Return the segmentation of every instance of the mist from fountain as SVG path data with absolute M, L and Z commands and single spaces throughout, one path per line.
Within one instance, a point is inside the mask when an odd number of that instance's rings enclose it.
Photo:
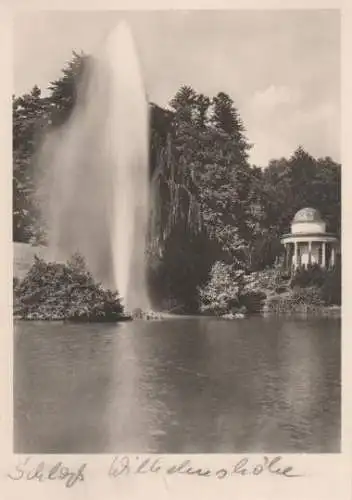
M 149 164 L 148 160 L 149 134 L 148 105 L 135 45 L 129 26 L 123 21 L 111 32 L 100 51 L 89 60 L 78 89 L 77 101 L 69 120 L 47 137 L 39 156 L 39 161 L 46 173 L 41 189 L 46 195 L 45 210 L 49 232 L 50 257 L 54 260 L 64 261 L 77 251 L 84 256 L 93 276 L 107 286 L 117 289 L 128 312 L 138 308 L 145 310 L 150 308 L 146 278 L 146 245 L 149 211 Z

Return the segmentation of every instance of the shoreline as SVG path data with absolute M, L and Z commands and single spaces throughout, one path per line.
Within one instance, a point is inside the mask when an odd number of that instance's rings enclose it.
M 140 319 L 126 318 L 116 321 L 79 321 L 51 318 L 40 319 L 36 318 L 26 318 L 13 315 L 13 322 L 26 322 L 55 323 L 65 325 L 70 324 L 74 325 L 83 324 L 117 324 L 136 321 L 149 321 L 149 322 L 166 320 L 175 320 L 188 318 L 201 319 L 215 319 L 223 321 L 236 321 L 259 317 L 265 318 L 272 317 L 284 317 L 305 319 L 316 318 L 326 318 L 341 319 L 342 315 L 341 306 L 325 306 L 314 310 L 278 311 L 264 311 L 256 313 L 247 314 L 242 317 L 230 317 L 213 315 L 195 314 L 173 314 L 172 317 L 166 314 L 160 318 L 154 319 Z
M 13 320 L 18 321 L 28 321 L 76 323 L 116 324 L 132 320 L 151 321 L 175 318 L 191 317 L 220 319 L 230 321 L 250 318 L 258 316 L 265 317 L 271 316 L 309 318 L 342 318 L 341 305 L 325 305 L 319 301 L 314 303 L 308 295 L 307 299 L 304 294 L 295 301 L 294 292 L 285 285 L 284 293 L 277 290 L 275 294 L 271 281 L 276 277 L 272 276 L 274 270 L 265 270 L 252 273 L 252 280 L 249 284 L 247 292 L 266 295 L 261 304 L 254 304 L 255 308 L 247 311 L 240 307 L 232 313 L 228 311 L 227 314 L 215 314 L 211 312 L 203 312 L 199 311 L 192 314 L 182 312 L 182 304 L 173 309 L 179 309 L 179 313 L 175 312 L 170 316 L 167 311 L 159 311 L 154 315 L 135 314 L 132 318 L 126 313 L 119 318 L 93 318 L 89 319 L 83 318 L 66 318 L 50 314 L 46 317 L 40 317 L 41 313 L 34 312 L 33 317 L 24 317 L 13 312 Z M 25 243 L 13 242 L 14 258 L 14 279 L 21 280 L 27 274 L 33 263 L 35 254 L 46 261 L 47 246 L 36 246 Z M 305 291 L 304 287 L 300 287 L 299 291 Z

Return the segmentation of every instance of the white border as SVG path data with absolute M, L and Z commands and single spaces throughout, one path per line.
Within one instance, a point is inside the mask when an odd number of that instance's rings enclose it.
M 349 128 L 352 114 L 351 109 L 350 57 L 347 48 L 351 47 L 352 27 L 350 10 L 347 2 L 343 5 L 342 22 L 343 43 L 342 58 L 342 96 L 343 101 L 342 136 L 343 194 L 343 271 L 342 370 L 342 453 L 334 455 L 283 455 L 286 463 L 294 466 L 297 471 L 305 474 L 304 478 L 286 479 L 265 475 L 254 477 L 238 477 L 221 480 L 211 478 L 156 476 L 152 474 L 141 476 L 131 476 L 110 481 L 106 476 L 112 457 L 105 455 L 84 456 L 72 455 L 63 458 L 66 464 L 76 466 L 83 462 L 89 462 L 89 472 L 85 482 L 70 489 L 65 488 L 61 482 L 12 482 L 7 476 L 19 459 L 12 454 L 12 327 L 11 304 L 12 262 L 11 227 L 11 191 L 12 187 L 11 138 L 12 52 L 11 20 L 14 9 L 29 10 L 128 10 L 171 9 L 279 9 L 340 8 L 342 2 L 302 0 L 292 2 L 243 0 L 236 1 L 194 0 L 173 2 L 169 1 L 154 1 L 147 4 L 137 0 L 127 2 L 107 0 L 53 0 L 49 2 L 42 0 L 10 0 L 3 4 L 0 20 L 0 45 L 2 53 L 1 90 L 0 94 L 1 110 L 1 152 L 0 185 L 2 190 L 0 198 L 2 213 L 0 284 L 1 329 L 0 364 L 1 397 L 0 424 L 1 453 L 0 458 L 0 489 L 2 498 L 14 500 L 26 498 L 60 500 L 68 498 L 83 499 L 123 499 L 199 498 L 203 500 L 215 498 L 266 500 L 306 500 L 346 500 L 351 498 L 352 469 L 351 464 L 351 405 L 350 370 L 352 326 L 348 304 L 349 292 L 349 279 L 352 263 L 346 256 L 350 255 L 351 235 L 349 228 L 348 212 L 351 207 L 348 190 L 351 185 L 350 146 Z M 191 455 L 194 465 L 215 468 L 228 467 L 241 457 L 233 455 Z M 56 461 L 57 456 L 36 456 L 37 460 Z M 184 457 L 168 455 L 163 458 L 169 463 Z M 250 455 L 251 460 L 261 460 L 262 455 Z

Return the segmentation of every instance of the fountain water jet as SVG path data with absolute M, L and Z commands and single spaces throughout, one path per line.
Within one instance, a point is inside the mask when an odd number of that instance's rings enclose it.
M 136 308 L 147 310 L 150 306 L 147 289 L 145 256 L 149 211 L 149 164 L 148 160 L 149 140 L 148 106 L 135 46 L 129 27 L 124 21 L 115 28 L 107 39 L 99 54 L 90 61 L 83 77 L 75 107 L 68 121 L 48 137 L 43 147 L 40 162 L 44 164 L 48 174 L 45 180 L 45 189 L 48 194 L 49 203 L 47 207 L 51 257 L 56 260 L 68 259 L 76 250 L 85 257 L 94 277 L 108 286 L 116 288 L 122 297 L 127 310 L 131 311 Z

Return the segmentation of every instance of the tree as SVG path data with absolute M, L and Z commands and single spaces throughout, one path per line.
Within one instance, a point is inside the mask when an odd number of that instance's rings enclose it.
M 46 128 L 49 122 L 49 106 L 48 99 L 42 97 L 40 89 L 35 85 L 31 92 L 22 96 L 18 97 L 13 96 L 12 102 L 13 110 L 13 237 L 15 241 L 26 241 L 36 233 L 35 229 L 38 212 L 33 197 L 35 191 L 34 174 L 34 156 Z
M 157 217 L 153 218 L 156 231 L 152 231 L 151 239 L 155 244 L 157 239 L 154 235 L 159 235 L 161 262 L 158 268 L 163 277 L 159 282 L 169 283 L 168 291 L 181 300 L 187 298 L 188 305 L 197 301 L 197 286 L 206 280 L 212 264 L 219 258 L 233 262 L 240 267 L 246 267 L 247 249 L 252 234 L 253 220 L 250 200 L 252 171 L 247 162 L 245 152 L 249 147 L 242 130 L 235 130 L 235 125 L 230 134 L 214 124 L 210 117 L 210 98 L 200 94 L 190 87 L 182 87 L 169 104 L 175 109 L 166 146 L 159 152 L 159 163 L 153 182 L 157 204 Z M 229 112 L 235 114 L 230 104 Z
M 263 211 L 263 217 L 261 223 L 264 238 L 272 240 L 272 244 L 265 246 L 272 249 L 272 255 L 268 262 L 274 261 L 281 247 L 275 241 L 279 242 L 279 237 L 284 233 L 290 230 L 290 225 L 295 214 L 300 209 L 309 206 L 318 209 L 324 219 L 328 224 L 328 230 L 340 234 L 341 214 L 340 198 L 341 166 L 329 158 L 314 158 L 301 147 L 298 147 L 290 157 L 270 161 L 268 167 L 264 169 L 259 184 L 257 182 L 257 192 Z
M 54 126 L 62 125 L 69 117 L 77 101 L 79 94 L 79 92 L 84 93 L 84 88 L 82 88 L 84 81 L 83 77 L 89 73 L 92 58 L 82 52 L 79 54 L 73 51 L 72 58 L 62 70 L 62 75 L 58 80 L 51 82 L 49 86 L 50 96 L 50 100 L 52 107 L 52 120 Z
M 341 232 L 341 165 L 335 162 L 329 157 L 319 158 L 316 164 L 316 174 L 312 188 L 312 195 L 315 205 L 319 210 L 323 217 L 327 222 L 327 227 L 329 231 L 336 232 L 340 238 Z
M 230 136 L 235 140 L 237 146 L 238 154 L 237 163 L 246 162 L 248 155 L 248 151 L 251 147 L 244 135 L 245 129 L 242 121 L 239 116 L 238 110 L 234 106 L 233 100 L 225 92 L 220 92 L 212 100 L 213 107 L 212 122 L 215 127 L 221 130 Z
M 83 74 L 88 68 L 89 58 L 83 54 L 73 53 L 73 58 L 63 70 L 63 76 L 56 81 L 51 83 L 49 88 L 50 92 L 47 97 L 43 97 L 41 91 L 38 86 L 34 86 L 31 92 L 18 97 L 14 96 L 12 100 L 13 110 L 13 240 L 26 242 L 33 238 L 37 239 L 43 237 L 43 230 L 40 226 L 39 210 L 35 198 L 36 187 L 35 178 L 36 154 L 45 135 L 51 128 L 62 124 L 68 119 L 77 99 L 77 89 Z
M 208 114 L 211 103 L 211 101 L 209 97 L 208 97 L 203 94 L 198 94 L 195 101 L 196 103 L 196 110 L 195 123 L 196 127 L 203 129 L 205 128 L 208 123 Z
M 191 87 L 182 87 L 171 102 L 176 112 L 173 122 L 174 134 L 172 140 L 173 156 L 181 182 L 200 204 L 200 210 L 204 228 L 211 239 L 215 239 L 223 251 L 240 260 L 239 253 L 250 235 L 250 231 L 245 219 L 249 212 L 248 199 L 250 188 L 251 171 L 246 159 L 246 151 L 249 147 L 231 99 L 221 92 L 215 99 L 215 107 L 211 123 L 206 119 L 211 100 L 202 94 L 197 94 Z M 231 129 L 227 126 L 229 117 L 231 121 Z
M 197 95 L 194 89 L 191 86 L 183 85 L 177 92 L 170 102 L 170 106 L 174 109 L 177 116 L 177 121 L 183 121 L 188 123 L 192 123 L 194 119 L 195 112 L 195 108 L 197 101 Z
M 174 116 L 173 112 L 162 108 L 153 103 L 149 103 L 150 131 L 150 171 L 152 176 L 160 161 L 159 157 L 162 150 L 166 148 L 167 141 L 170 133 L 171 133 L 172 121 Z

